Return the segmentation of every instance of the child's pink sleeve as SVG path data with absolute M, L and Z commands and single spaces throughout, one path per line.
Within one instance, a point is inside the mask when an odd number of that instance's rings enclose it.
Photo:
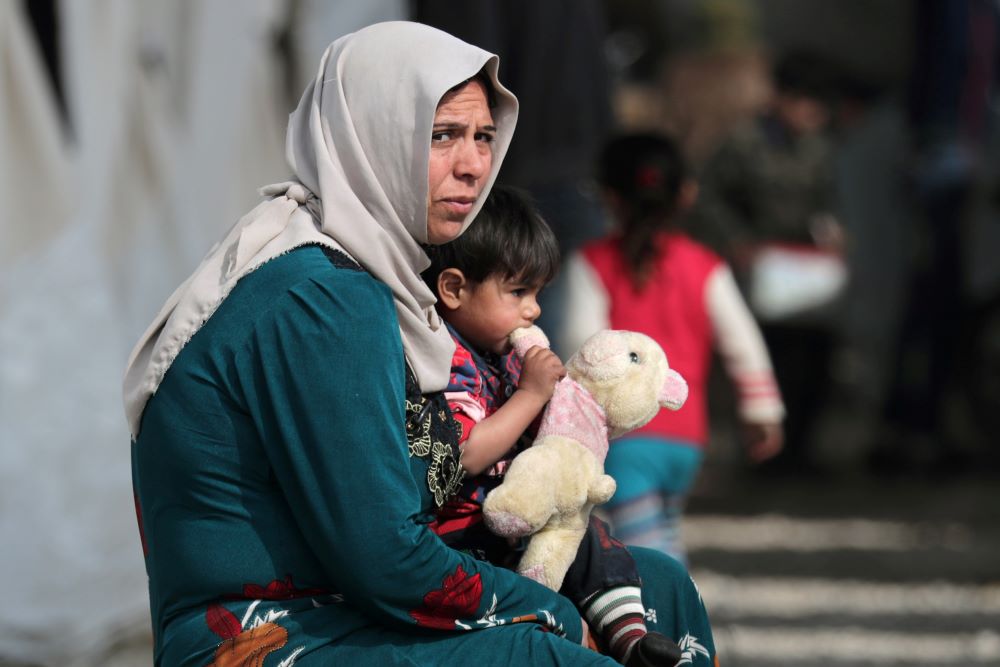
M 473 427 L 486 416 L 484 407 L 474 394 L 463 391 L 445 392 L 445 397 L 451 410 L 453 418 L 458 422 L 461 427 L 459 435 L 459 444 L 464 443 L 468 438 Z

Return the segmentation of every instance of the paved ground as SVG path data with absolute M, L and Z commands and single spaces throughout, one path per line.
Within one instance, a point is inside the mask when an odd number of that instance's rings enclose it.
M 1000 478 L 968 474 L 931 480 L 925 476 L 884 480 L 856 473 L 819 477 L 764 478 L 730 466 L 708 467 L 691 504 L 685 536 L 690 549 L 691 568 L 711 612 L 722 664 L 732 667 L 779 667 L 783 665 L 839 667 L 882 665 L 1000 665 Z

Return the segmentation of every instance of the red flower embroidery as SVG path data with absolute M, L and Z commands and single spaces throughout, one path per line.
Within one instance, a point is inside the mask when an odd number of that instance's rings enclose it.
M 213 604 L 208 607 L 206 611 L 206 622 L 210 629 L 217 635 L 225 640 L 234 638 L 241 634 L 243 630 L 241 623 L 231 612 L 221 605 Z
M 445 577 L 441 588 L 425 594 L 423 607 L 411 611 L 410 615 L 420 626 L 442 629 L 454 629 L 456 618 L 468 618 L 475 615 L 479 607 L 482 594 L 482 586 L 481 577 L 478 573 L 470 577 L 459 564 L 454 574 Z
M 248 599 L 275 600 L 284 600 L 309 596 L 326 594 L 328 591 L 318 588 L 297 589 L 292 582 L 290 574 L 283 580 L 274 580 L 263 587 L 257 584 L 244 584 L 242 596 Z

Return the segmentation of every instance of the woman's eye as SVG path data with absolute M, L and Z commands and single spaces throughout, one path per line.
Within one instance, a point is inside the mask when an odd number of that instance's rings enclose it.
M 442 131 L 443 132 L 436 132 L 432 133 L 432 141 L 446 141 L 451 139 L 451 133 Z
M 490 133 L 480 133 L 476 135 L 476 141 L 483 141 L 486 143 L 492 143 L 494 140 L 494 135 Z
M 638 354 L 634 352 L 630 352 L 629 354 L 629 358 L 630 362 L 636 364 L 640 363 L 640 358 Z

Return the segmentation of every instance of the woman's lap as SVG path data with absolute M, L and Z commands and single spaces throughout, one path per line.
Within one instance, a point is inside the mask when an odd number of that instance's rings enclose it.
M 410 667 L 420 665 L 499 667 L 518 665 L 569 667 L 580 665 L 598 667 L 614 667 L 617 663 L 588 649 L 541 630 L 540 626 L 525 623 L 517 626 L 506 626 L 466 632 L 448 632 L 432 633 L 425 631 L 408 632 L 373 626 L 358 630 L 336 644 L 308 654 L 301 654 L 295 662 L 297 667 L 340 664 L 362 667 L 366 665 Z
M 617 662 L 540 629 L 537 625 L 526 623 L 466 632 L 432 632 L 421 629 L 393 629 L 372 625 L 360 628 L 337 640 L 336 644 L 323 646 L 300 654 L 294 663 L 298 666 L 345 664 L 360 667 L 375 665 L 379 667 L 421 665 L 475 665 L 479 667 L 505 666 L 515 664 L 551 666 L 555 667 L 585 665 L 613 667 Z M 678 642 L 689 653 L 693 667 L 713 665 L 715 651 L 707 616 L 697 589 L 683 566 L 665 554 L 640 547 L 630 547 L 643 581 L 643 600 L 648 628 L 662 633 Z M 321 627 L 299 627 L 316 638 L 323 632 Z
M 681 647 L 692 666 L 714 665 L 715 647 L 707 613 L 697 587 L 682 564 L 670 556 L 658 551 L 641 547 L 629 546 L 642 580 L 642 598 L 646 613 L 647 628 L 651 631 L 657 631 L 676 641 Z

